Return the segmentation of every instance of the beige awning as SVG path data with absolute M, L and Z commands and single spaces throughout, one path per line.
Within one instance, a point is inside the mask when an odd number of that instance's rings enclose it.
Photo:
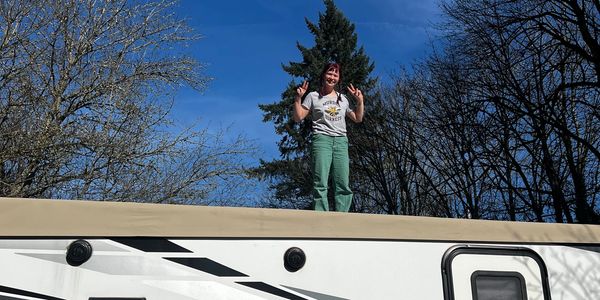
M 365 239 L 482 242 L 557 243 L 600 243 L 600 225 L 581 225 L 448 219 L 441 218 L 304 211 L 294 210 L 198 206 L 90 201 L 0 198 L 0 237 L 108 237 L 127 236 L 205 238 L 304 238 L 327 239 Z

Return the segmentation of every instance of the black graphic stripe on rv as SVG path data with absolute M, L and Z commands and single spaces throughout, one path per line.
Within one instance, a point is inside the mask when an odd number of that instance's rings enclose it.
M 586 245 L 566 244 L 566 246 L 583 250 L 600 253 L 600 246 L 594 245 Z
M 21 296 L 32 297 L 40 299 L 53 300 L 64 300 L 66 299 L 58 298 L 54 297 L 37 293 L 29 291 L 13 288 L 4 286 L 0 286 L 0 292 L 15 295 Z
M 172 242 L 165 238 L 153 237 L 128 237 L 124 238 L 112 238 L 111 240 L 142 251 L 147 252 L 162 252 L 185 253 L 190 253 L 193 252 Z
M 0 295 L 0 300 L 23 300 L 26 298 L 16 298 L 3 295 Z
M 117 297 L 119 298 L 113 297 L 91 297 L 87 300 L 145 300 L 147 299 L 143 297 L 141 298 L 135 298 Z
M 288 289 L 290 289 L 298 293 L 303 294 L 312 298 L 322 300 L 350 300 L 346 298 L 342 298 L 316 292 L 302 289 L 284 285 L 281 285 L 284 287 Z
M 271 294 L 288 299 L 293 300 L 307 300 L 307 299 L 288 292 L 275 287 L 270 285 L 263 282 L 235 282 L 237 283 L 251 288 L 265 292 Z
M 174 262 L 183 265 L 217 276 L 222 277 L 247 277 L 249 276 L 240 272 L 207 258 L 201 257 L 163 257 L 163 258 Z

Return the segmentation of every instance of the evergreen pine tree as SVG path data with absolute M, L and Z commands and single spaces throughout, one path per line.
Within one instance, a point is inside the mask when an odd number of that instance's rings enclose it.
M 296 87 L 306 79 L 309 83 L 309 90 L 317 90 L 320 86 L 320 73 L 327 62 L 338 62 L 341 66 L 341 79 L 339 83 L 339 92 L 347 93 L 346 87 L 351 83 L 356 87 L 360 88 L 368 99 L 370 92 L 375 86 L 376 79 L 368 77 L 375 67 L 366 54 L 362 46 L 357 49 L 357 35 L 355 31 L 355 27 L 334 4 L 333 0 L 324 0 L 326 10 L 324 14 L 320 13 L 317 25 L 305 19 L 308 29 L 314 36 L 315 44 L 311 49 L 297 43 L 297 48 L 301 51 L 303 62 L 291 62 L 287 65 L 283 65 L 283 70 L 293 77 L 283 93 L 279 102 L 259 105 L 264 114 L 263 122 L 273 122 L 277 134 L 282 136 L 278 144 L 281 155 L 280 159 L 267 162 L 262 160 L 260 165 L 255 171 L 255 175 L 272 179 L 275 196 L 278 202 L 268 204 L 275 207 L 311 208 L 312 199 L 312 181 L 310 153 L 311 124 L 310 115 L 302 122 L 295 123 L 292 116 L 293 109 L 292 105 L 296 94 Z M 348 120 L 349 131 L 353 129 Z M 354 161 L 352 150 L 350 160 Z M 355 100 L 349 95 L 350 102 Z M 354 134 L 349 138 L 352 145 L 352 138 Z

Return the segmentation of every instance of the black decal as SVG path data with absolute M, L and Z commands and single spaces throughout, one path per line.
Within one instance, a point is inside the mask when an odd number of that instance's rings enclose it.
M 255 289 L 268 293 L 292 300 L 307 300 L 307 299 L 288 292 L 275 287 L 270 285 L 263 282 L 236 282 L 236 283 Z
M 3 295 L 0 295 L 0 300 L 24 300 L 24 298 L 16 298 Z
M 126 238 L 112 238 L 113 241 L 117 242 L 142 251 L 147 252 L 181 252 L 190 253 L 193 252 L 180 246 L 164 238 L 152 237 L 130 237 Z
M 65 299 L 53 297 L 51 296 L 40 294 L 32 292 L 4 286 L 0 286 L 0 292 L 6 293 L 23 296 L 32 297 L 49 300 L 65 300 Z
M 111 297 L 90 297 L 89 300 L 146 300 L 146 298 L 145 297 L 139 298 L 129 298 L 117 297 L 119 298 Z
M 187 258 L 165 257 L 163 258 L 189 267 L 218 276 L 223 277 L 247 277 L 247 275 L 230 268 L 207 258 L 192 258 L 194 257 Z
M 571 245 L 567 245 L 567 246 L 587 251 L 600 253 L 600 247 L 596 245 L 583 245 L 569 244 Z
M 289 289 L 290 289 L 294 291 L 308 296 L 315 299 L 324 300 L 348 300 L 350 299 L 344 298 L 342 298 L 316 292 L 297 288 L 289 286 L 283 285 L 282 286 Z

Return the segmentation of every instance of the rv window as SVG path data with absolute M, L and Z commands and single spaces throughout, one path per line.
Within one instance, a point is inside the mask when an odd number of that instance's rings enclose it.
M 525 280 L 521 274 L 516 272 L 481 271 L 475 271 L 471 277 L 472 295 L 474 300 L 527 300 Z

